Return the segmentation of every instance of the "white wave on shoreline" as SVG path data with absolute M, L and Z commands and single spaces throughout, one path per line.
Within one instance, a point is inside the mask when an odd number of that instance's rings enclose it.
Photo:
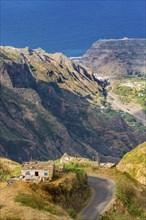
M 71 59 L 81 59 L 83 57 L 81 56 L 77 57 L 68 57 Z

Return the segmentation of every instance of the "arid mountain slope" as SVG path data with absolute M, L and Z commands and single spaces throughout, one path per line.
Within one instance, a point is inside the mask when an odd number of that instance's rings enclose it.
M 53 82 L 58 84 L 60 88 L 68 90 L 76 94 L 84 97 L 90 95 L 89 101 L 90 99 L 98 97 L 97 93 L 100 93 L 100 88 L 97 83 L 93 80 L 92 73 L 89 69 L 84 66 L 75 63 L 62 54 L 61 53 L 51 54 L 46 53 L 44 50 L 40 49 L 33 50 L 29 48 L 19 49 L 11 47 L 1 47 L 1 54 L 2 70 L 6 69 L 9 73 L 12 80 L 13 87 L 17 87 L 21 88 L 21 84 L 25 83 L 25 87 L 29 88 L 34 77 L 38 81 L 40 80 L 48 83 Z M 17 76 L 18 72 L 14 74 L 16 69 L 19 69 L 19 75 L 21 71 L 23 71 L 23 79 L 21 83 L 18 79 L 17 82 L 15 78 Z M 11 74 L 9 71 L 10 66 L 13 67 L 13 71 L 11 67 Z M 22 69 L 21 64 L 23 64 L 23 69 Z
M 1 141 L 0 149 L 1 155 L 17 161 L 22 161 L 31 159 L 45 160 L 59 158 L 65 151 L 72 155 L 79 155 L 92 158 L 98 152 L 105 157 L 110 156 L 111 160 L 117 161 L 126 152 L 132 149 L 137 145 L 145 140 L 144 134 L 129 126 L 120 116 L 120 114 L 113 112 L 109 115 L 108 110 L 101 112 L 97 105 L 93 105 L 95 99 L 99 105 L 103 98 L 101 89 L 88 70 L 82 66 L 75 63 L 61 54 L 50 55 L 39 49 L 33 50 L 28 48 L 22 49 L 18 49 L 10 47 L 1 47 L 1 61 L 0 65 L 1 69 Z
M 92 46 L 84 55 L 80 61 L 82 63 L 93 70 L 94 74 L 97 74 L 97 76 L 101 76 L 110 79 L 118 79 L 126 75 L 134 75 L 143 76 L 146 72 L 145 73 L 146 65 L 145 61 L 146 59 L 146 39 L 134 39 L 122 38 L 124 39 L 100 40 L 96 41 Z

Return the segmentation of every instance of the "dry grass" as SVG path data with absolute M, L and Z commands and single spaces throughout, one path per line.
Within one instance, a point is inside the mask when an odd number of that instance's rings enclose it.
M 20 183 L 14 184 L 11 186 L 6 186 L 6 183 L 4 183 L 2 184 L 1 185 L 0 200 L 1 212 L 1 216 L 0 216 L 2 220 L 12 219 L 31 220 L 68 220 L 70 219 L 64 211 L 60 208 L 57 208 L 60 210 L 61 214 L 61 216 L 59 216 L 53 215 L 46 211 L 37 210 L 27 206 L 24 206 L 20 203 L 15 201 L 16 196 L 17 196 L 21 193 L 27 194 L 31 194 L 31 190 L 29 184 L 27 183 Z
M 52 182 L 48 183 L 43 183 L 37 184 L 33 183 L 21 182 L 14 183 L 8 187 L 6 182 L 0 183 L 1 195 L 0 193 L 1 199 L 0 207 L 1 209 L 1 220 L 23 220 L 21 219 L 28 220 L 70 220 L 69 214 L 72 218 L 76 215 L 78 208 L 79 210 L 86 200 L 86 198 L 84 195 L 82 198 L 78 197 L 78 194 L 89 193 L 89 189 L 86 185 L 85 177 L 81 175 L 78 176 L 76 173 L 68 172 L 70 173 L 65 173 L 61 176 Z

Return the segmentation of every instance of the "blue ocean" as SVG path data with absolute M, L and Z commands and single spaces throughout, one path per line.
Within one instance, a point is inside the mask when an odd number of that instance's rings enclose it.
M 92 43 L 99 39 L 113 39 L 126 37 L 131 38 L 145 38 L 145 0 L 71 0 L 59 0 L 61 1 L 51 0 L 1 0 L 1 45 L 7 45 L 21 48 L 24 47 L 36 48 L 40 47 L 50 53 L 61 52 L 71 57 L 82 56 L 87 49 L 92 45 Z

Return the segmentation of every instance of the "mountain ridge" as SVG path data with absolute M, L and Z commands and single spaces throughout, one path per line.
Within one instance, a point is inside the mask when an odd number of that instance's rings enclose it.
M 110 110 L 111 117 L 106 109 L 102 114 L 100 107 L 104 99 L 101 86 L 95 81 L 90 71 L 81 65 L 75 63 L 63 55 L 60 54 L 50 55 L 41 50 L 32 50 L 28 48 L 22 49 L 17 49 L 9 47 L 1 47 L 1 90 L 2 94 L 1 101 L 1 122 L 2 132 L 1 155 L 12 159 L 21 162 L 25 160 L 36 159 L 42 160 L 51 159 L 56 159 L 66 152 L 72 155 L 82 156 L 91 158 L 99 152 L 105 159 L 110 156 L 111 160 L 118 161 L 121 156 L 145 139 L 143 132 L 139 132 L 135 129 L 129 126 L 119 114 Z

